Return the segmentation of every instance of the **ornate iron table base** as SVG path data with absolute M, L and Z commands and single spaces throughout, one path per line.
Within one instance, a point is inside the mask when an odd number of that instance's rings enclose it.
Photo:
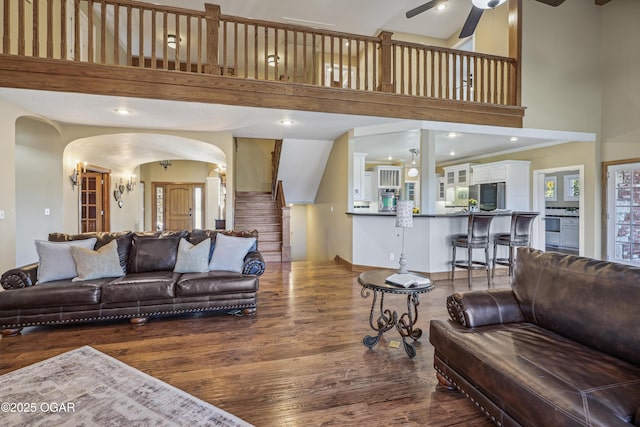
M 384 278 L 392 272 L 382 270 L 363 273 L 358 280 L 362 287 L 360 295 L 364 298 L 368 297 L 373 290 L 373 299 L 369 319 L 369 323 L 372 329 L 378 333 L 374 335 L 366 335 L 363 339 L 363 344 L 371 350 L 380 340 L 383 334 L 395 326 L 402 338 L 404 348 L 409 357 L 414 357 L 416 353 L 415 343 L 422 335 L 422 329 L 414 327 L 418 320 L 418 307 L 420 303 L 419 294 L 433 290 L 432 284 L 413 288 L 406 288 L 398 287 L 384 283 Z M 407 298 L 407 311 L 402 314 L 384 308 L 384 298 L 386 293 L 404 294 Z M 379 278 L 383 278 L 381 284 Z M 408 340 L 410 338 L 414 341 Z

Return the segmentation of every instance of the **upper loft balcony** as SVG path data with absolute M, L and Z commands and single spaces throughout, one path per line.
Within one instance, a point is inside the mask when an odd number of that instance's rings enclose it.
M 0 86 L 4 87 L 136 97 L 297 110 L 514 127 L 522 127 L 524 108 L 520 105 L 518 52 L 510 46 L 512 58 L 396 40 L 391 32 L 383 31 L 373 37 L 256 20 L 222 14 L 219 6 L 206 3 L 204 11 L 176 8 L 129 0 L 20 0 L 0 2 Z M 518 46 L 518 19 L 509 24 L 509 44 Z M 517 0 L 508 4 L 510 14 L 519 16 Z

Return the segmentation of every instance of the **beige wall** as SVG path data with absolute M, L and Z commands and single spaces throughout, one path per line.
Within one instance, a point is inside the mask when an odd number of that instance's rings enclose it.
M 308 205 L 293 205 L 290 209 L 290 219 L 291 253 L 292 261 L 305 261 L 307 258 L 307 219 Z
M 30 117 L 21 117 L 16 120 L 15 153 L 16 181 L 16 228 L 19 238 L 15 240 L 17 266 L 37 261 L 37 254 L 34 243 L 35 240 L 47 240 L 49 232 L 62 229 L 64 215 L 63 196 L 63 186 L 71 187 L 70 180 L 64 176 L 61 160 L 64 147 L 59 131 L 49 123 Z M 45 209 L 50 213 L 45 215 Z
M 237 149 L 236 166 L 243 172 L 236 177 L 236 187 L 237 191 L 250 191 L 271 192 L 272 180 L 272 153 L 275 147 L 275 141 L 272 139 L 237 138 Z
M 640 15 L 640 3 L 636 0 L 615 0 L 602 8 L 602 22 L 603 26 L 601 55 L 602 59 L 603 76 L 602 153 L 602 161 L 610 161 L 634 158 L 640 158 L 640 86 L 638 76 L 640 68 L 640 51 L 636 43 L 640 38 L 640 27 L 637 22 Z
M 562 6 L 553 8 L 535 1 L 523 1 L 522 104 L 526 108 L 523 127 L 532 128 L 588 132 L 600 134 L 602 92 L 601 88 L 602 76 L 600 69 L 600 11 L 602 7 L 595 6 L 592 1 L 567 1 Z
M 337 255 L 350 261 L 352 257 L 352 230 L 351 217 L 345 214 L 347 211 L 348 191 L 351 151 L 349 138 L 346 133 L 335 141 L 316 196 L 316 204 L 307 206 L 307 260 L 312 261 L 325 261 L 333 259 Z

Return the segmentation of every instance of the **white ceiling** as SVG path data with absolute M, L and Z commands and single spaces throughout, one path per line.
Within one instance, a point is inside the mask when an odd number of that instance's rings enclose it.
M 82 158 L 94 157 L 103 149 L 104 157 L 130 170 L 142 162 L 163 159 L 198 159 L 199 148 L 179 138 L 156 138 L 153 131 L 174 130 L 216 132 L 230 132 L 234 137 L 288 139 L 333 140 L 353 129 L 360 129 L 358 135 L 368 135 L 359 139 L 357 150 L 369 153 L 367 161 L 384 160 L 389 156 L 404 161 L 410 160 L 409 148 L 417 148 L 417 129 L 433 130 L 435 134 L 437 163 L 458 162 L 502 152 L 516 151 L 537 146 L 593 138 L 572 133 L 415 121 L 400 121 L 396 119 L 197 103 L 0 88 L 0 97 L 37 115 L 59 122 L 86 125 L 148 129 L 146 135 L 129 132 L 74 146 L 74 154 Z M 294 23 L 291 19 L 329 24 L 323 27 L 331 30 L 371 35 L 382 29 L 446 38 L 460 29 L 470 7 L 470 0 L 448 0 L 449 6 L 443 13 L 431 10 L 409 20 L 403 16 L 406 11 L 425 1 L 350 0 L 217 0 L 223 14 L 250 17 L 265 20 Z M 203 10 L 205 0 L 155 0 L 156 4 Z M 210 152 L 205 161 L 224 163 L 219 152 Z M 118 115 L 114 110 L 123 106 L 132 112 L 126 116 Z M 282 126 L 282 120 L 293 120 L 293 126 Z M 452 131 L 458 135 L 454 138 L 445 136 Z M 513 136 L 520 138 L 516 143 L 508 140 Z

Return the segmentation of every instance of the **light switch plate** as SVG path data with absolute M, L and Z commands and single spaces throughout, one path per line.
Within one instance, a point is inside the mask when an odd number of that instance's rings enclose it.
M 44 210 L 44 214 L 45 216 L 49 216 L 50 214 L 50 210 L 49 208 L 45 208 Z
M 4 210 L 0 210 L 0 220 L 4 220 L 5 218 L 5 212 Z

